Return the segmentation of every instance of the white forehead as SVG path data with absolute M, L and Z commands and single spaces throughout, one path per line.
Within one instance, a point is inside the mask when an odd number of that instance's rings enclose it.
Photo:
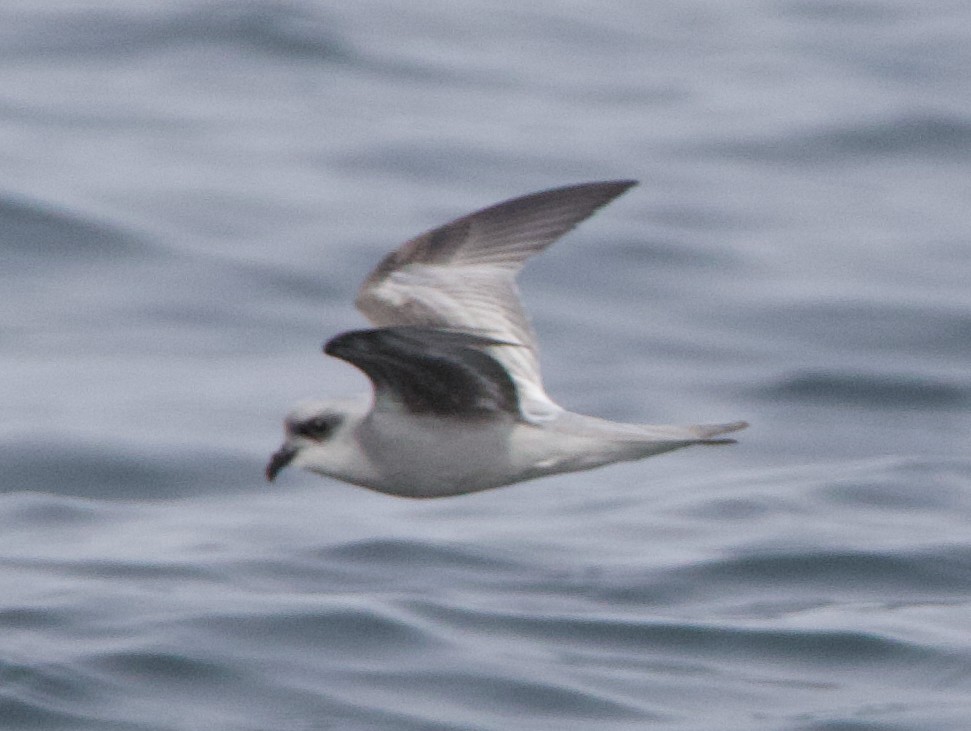
M 331 414 L 343 416 L 368 412 L 370 404 L 370 398 L 365 395 L 361 397 L 323 400 L 309 400 L 298 403 L 287 416 L 287 421 L 294 423 L 303 421 L 318 415 L 327 415 Z

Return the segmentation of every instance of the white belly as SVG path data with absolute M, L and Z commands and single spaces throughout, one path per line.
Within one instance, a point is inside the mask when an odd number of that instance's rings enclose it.
M 469 493 L 546 475 L 590 469 L 617 461 L 637 459 L 684 446 L 687 442 L 659 442 L 648 439 L 632 439 L 628 430 L 619 438 L 603 428 L 591 428 L 586 418 L 571 414 L 562 419 L 536 425 L 503 418 L 472 421 L 410 416 L 399 418 L 385 412 L 380 419 L 365 419 L 358 428 L 357 435 L 370 468 L 366 479 L 350 480 L 387 494 L 411 497 L 437 497 Z
M 518 425 L 510 419 L 469 421 L 409 416 L 401 419 L 392 418 L 386 413 L 379 419 L 366 419 L 356 433 L 376 478 L 364 486 L 386 493 L 410 497 L 439 497 L 483 490 L 516 481 L 517 466 L 511 462 L 510 437 Z

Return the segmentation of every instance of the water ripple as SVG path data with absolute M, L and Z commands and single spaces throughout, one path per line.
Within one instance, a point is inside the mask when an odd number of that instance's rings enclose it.
M 110 12 L 91 9 L 74 11 L 67 22 L 56 24 L 45 21 L 37 26 L 11 17 L 3 45 L 7 53 L 15 52 L 19 55 L 48 57 L 66 55 L 74 58 L 89 55 L 102 58 L 120 55 L 126 56 L 152 50 L 192 45 L 235 44 L 268 53 L 333 61 L 347 58 L 347 53 L 325 17 L 303 4 L 266 0 L 236 3 L 224 2 L 199 4 L 195 7 L 143 10 L 133 7 L 127 12 Z
M 864 160 L 883 159 L 890 157 L 918 157 L 944 161 L 967 159 L 971 152 L 971 123 L 967 119 L 936 114 L 926 113 L 845 125 L 829 129 L 790 134 L 779 138 L 744 141 L 726 141 L 714 147 L 711 152 L 753 161 L 796 163 L 818 162 L 857 163 Z
M 971 404 L 971 386 L 965 387 L 928 377 L 900 375 L 896 376 L 867 373 L 807 372 L 788 377 L 759 391 L 759 395 L 768 399 L 783 399 L 815 403 L 848 405 L 852 404 L 891 409 L 928 408 L 961 409 Z
M 0 227 L 3 231 L 3 275 L 30 273 L 49 273 L 51 269 L 73 264 L 102 262 L 147 254 L 148 247 L 109 223 L 38 200 L 30 200 L 9 195 L 0 195 Z

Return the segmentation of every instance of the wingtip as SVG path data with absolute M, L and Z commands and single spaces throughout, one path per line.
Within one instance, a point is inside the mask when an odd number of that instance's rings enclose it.
M 586 199 L 588 208 L 582 217 L 577 219 L 571 226 L 575 225 L 631 188 L 639 184 L 637 179 L 614 179 L 612 180 L 599 180 L 576 183 L 549 189 L 530 194 L 503 202 L 506 204 L 533 199 L 543 198 L 548 199 L 563 195 L 572 196 L 578 195 Z M 585 207 L 574 199 L 571 203 L 579 208 Z M 504 204 L 497 204 L 494 208 Z
M 610 200 L 622 194 L 631 188 L 639 184 L 639 181 L 635 179 L 617 179 L 615 180 L 607 180 L 580 184 L 575 186 L 568 186 L 579 188 L 600 188 L 609 192 Z
M 632 188 L 638 185 L 640 181 L 633 179 L 620 179 L 612 181 L 606 181 L 602 183 L 602 189 L 606 192 L 607 196 L 606 202 L 612 201 L 625 193 Z

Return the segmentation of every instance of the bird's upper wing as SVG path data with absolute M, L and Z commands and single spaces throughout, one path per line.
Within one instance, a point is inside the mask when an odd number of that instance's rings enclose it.
M 589 183 L 554 189 L 505 201 L 462 217 L 410 240 L 382 260 L 362 285 L 356 300 L 357 307 L 377 326 L 417 325 L 477 333 L 520 347 L 491 348 L 492 356 L 506 368 L 515 383 L 524 413 L 540 416 L 559 410 L 543 390 L 535 338 L 521 305 L 514 278 L 527 258 L 541 251 L 588 216 L 635 184 L 634 180 Z
M 440 416 L 484 417 L 506 414 L 516 418 L 521 417 L 515 384 L 505 368 L 482 348 L 504 346 L 503 342 L 469 333 L 416 326 L 398 326 L 345 332 L 333 337 L 324 347 L 325 353 L 342 359 L 361 369 L 373 383 L 375 391 L 375 410 L 402 410 L 410 413 Z

